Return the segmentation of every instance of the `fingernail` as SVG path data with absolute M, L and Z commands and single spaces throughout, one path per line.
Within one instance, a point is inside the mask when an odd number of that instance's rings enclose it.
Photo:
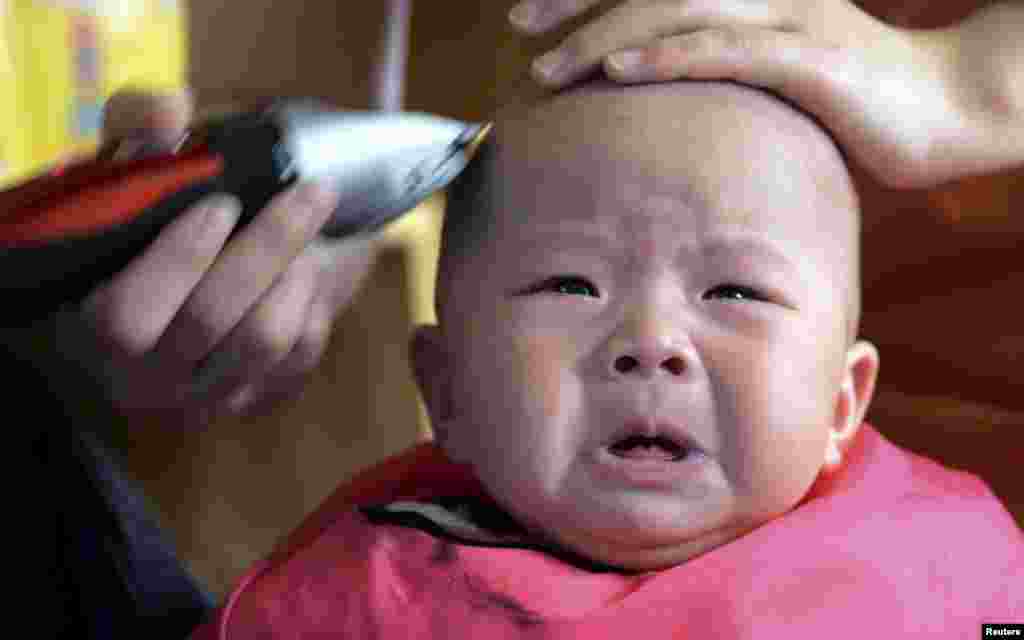
M 641 66 L 643 58 L 643 53 L 638 50 L 625 50 L 613 54 L 608 57 L 608 62 L 613 71 L 620 73 L 625 73 L 637 70 Z
M 241 213 L 241 207 L 237 199 L 231 196 L 216 196 L 210 203 L 203 231 L 204 240 L 211 243 L 219 243 L 229 231 L 233 228 Z
M 529 30 L 533 25 L 537 16 L 537 11 L 535 6 L 527 1 L 514 7 L 509 13 L 508 17 L 511 23 L 522 30 Z
M 533 62 L 533 69 L 547 81 L 555 80 L 567 60 L 564 53 L 559 50 L 555 50 L 545 54 Z

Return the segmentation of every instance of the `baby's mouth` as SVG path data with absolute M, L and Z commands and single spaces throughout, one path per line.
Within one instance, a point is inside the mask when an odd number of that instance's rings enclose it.
M 673 422 L 656 420 L 651 418 L 638 417 L 626 421 L 620 430 L 607 440 L 604 449 L 615 458 L 637 461 L 662 462 L 671 462 L 683 460 L 696 454 L 703 454 L 703 450 L 693 436 L 682 426 Z
M 682 424 L 666 420 L 640 416 L 628 420 L 595 449 L 591 458 L 594 477 L 620 488 L 623 484 L 638 488 L 678 491 L 685 486 L 690 494 L 711 482 L 716 482 L 714 477 L 715 469 L 712 459 L 700 442 Z
M 675 461 L 683 459 L 688 454 L 688 447 L 663 436 L 652 437 L 640 435 L 631 435 L 620 440 L 609 446 L 609 451 L 615 456 L 629 459 Z

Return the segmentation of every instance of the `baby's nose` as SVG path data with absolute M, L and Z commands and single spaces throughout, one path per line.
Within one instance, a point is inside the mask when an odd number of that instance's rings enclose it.
M 634 344 L 623 348 L 612 356 L 611 373 L 613 377 L 625 375 L 640 375 L 645 377 L 660 374 L 665 374 L 676 377 L 683 375 L 686 370 L 686 357 L 684 350 L 668 342 L 660 343 Z
M 603 367 L 605 374 L 614 379 L 626 376 L 646 378 L 667 376 L 672 379 L 683 378 L 698 359 L 688 331 L 694 324 L 694 320 L 686 310 L 681 308 L 678 291 L 673 286 L 655 287 L 640 291 L 637 297 L 628 301 L 623 308 L 623 316 L 605 345 Z

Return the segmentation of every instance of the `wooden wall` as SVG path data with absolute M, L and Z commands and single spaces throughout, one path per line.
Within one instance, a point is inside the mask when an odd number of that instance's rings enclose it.
M 861 332 L 878 346 L 881 356 L 879 390 L 868 417 L 892 440 L 945 463 L 983 476 L 1024 527 L 1024 484 L 1016 470 L 1024 444 L 1024 387 L 1020 382 L 1024 364 L 1024 301 L 1019 295 L 1024 277 L 1024 162 L 1021 168 L 987 176 L 971 177 L 926 190 L 899 191 L 885 188 L 853 167 L 865 215 L 863 247 L 864 306 Z M 867 0 L 860 3 L 865 10 L 895 25 L 911 28 L 936 28 L 953 24 L 991 2 L 970 0 L 930 3 L 923 0 Z

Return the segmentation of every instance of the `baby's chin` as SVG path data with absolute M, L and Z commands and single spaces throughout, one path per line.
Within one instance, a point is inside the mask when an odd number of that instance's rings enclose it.
M 663 570 L 678 566 L 726 544 L 744 535 L 762 524 L 758 523 L 715 529 L 697 536 L 650 546 L 631 546 L 623 542 L 603 540 L 587 532 L 578 531 L 550 533 L 547 537 L 577 554 L 593 561 L 619 568 L 628 572 L 649 572 Z
M 506 510 L 524 529 L 528 537 L 540 545 L 567 551 L 576 556 L 599 564 L 617 568 L 629 573 L 653 572 L 678 566 L 735 540 L 770 521 L 773 517 L 734 517 L 714 524 L 708 523 L 704 530 L 682 529 L 671 532 L 663 530 L 653 535 L 649 528 L 632 532 L 627 529 L 592 528 L 588 529 L 572 527 L 567 521 L 549 522 L 508 509 L 506 504 Z

